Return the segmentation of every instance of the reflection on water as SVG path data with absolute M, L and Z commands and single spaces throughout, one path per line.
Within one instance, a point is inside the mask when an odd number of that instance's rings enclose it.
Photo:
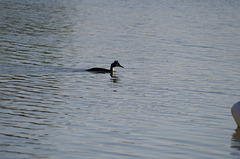
M 80 158 L 131 158 L 142 159 L 149 158 L 153 159 L 164 158 L 212 158 L 228 158 L 239 157 L 240 143 L 238 129 L 232 134 L 235 124 L 230 114 L 230 105 L 239 99 L 239 28 L 239 1 L 233 1 L 187 1 L 108 1 L 74 1 L 0 0 L 0 25 L 1 31 L 0 40 L 0 158 Z M 83 70 L 96 66 L 105 67 L 116 58 L 122 61 L 129 66 L 112 74 L 93 74 Z
M 120 79 L 118 76 L 114 75 L 111 74 L 111 78 L 112 76 L 111 80 L 113 83 L 117 83 L 121 80 Z
M 19 116 L 28 118 L 37 119 L 48 119 L 41 115 L 45 114 L 49 114 L 54 115 L 58 114 L 57 110 L 60 108 L 56 107 L 59 103 L 64 103 L 64 101 L 58 98 L 56 98 L 60 89 L 57 85 L 57 77 L 45 76 L 30 75 L 26 76 L 21 75 L 17 75 L 13 76 L 9 75 L 7 76 L 1 76 L 1 88 L 0 92 L 1 96 L 1 108 L 5 110 L 1 113 L 7 114 L 11 113 L 10 114 L 15 116 Z M 50 126 L 55 126 L 53 125 L 46 124 Z
M 63 54 L 62 50 L 69 41 L 66 35 L 71 34 L 72 30 L 68 27 L 72 25 L 66 16 L 67 12 L 70 11 L 74 14 L 74 8 L 73 10 L 70 2 L 65 8 L 64 4 L 59 1 L 58 3 L 48 3 L 37 1 L 11 1 L 5 0 L 0 2 L 1 26 L 1 34 L 0 36 L 1 42 L 0 46 L 2 51 L 0 57 L 1 65 L 6 66 L 5 68 L 14 70 L 19 69 L 19 71 L 26 71 L 33 66 L 47 66 L 54 67 L 63 66 L 65 62 L 62 55 L 67 53 L 65 51 Z M 25 68 L 21 68 L 24 64 Z M 38 68 L 42 70 L 42 67 Z
M 238 129 L 235 129 L 235 131 L 232 135 L 231 149 L 232 148 L 237 150 L 239 150 L 231 153 L 233 156 L 240 156 L 240 128 L 236 128 Z
M 67 94 L 62 93 L 63 84 L 62 83 L 63 76 L 58 74 L 38 75 L 35 74 L 31 75 L 8 75 L 0 75 L 1 84 L 0 82 L 0 105 L 1 113 L 0 117 L 1 133 L 0 132 L 1 140 L 1 152 L 10 156 L 18 158 L 16 155 L 21 155 L 21 158 L 27 157 L 36 158 L 44 158 L 48 156 L 38 150 L 46 151 L 55 150 L 57 146 L 48 140 L 54 135 L 50 133 L 64 127 L 65 123 L 64 119 L 69 116 L 67 112 L 62 112 L 62 111 L 67 103 L 64 99 L 69 98 Z M 56 120 L 61 118 L 62 120 Z

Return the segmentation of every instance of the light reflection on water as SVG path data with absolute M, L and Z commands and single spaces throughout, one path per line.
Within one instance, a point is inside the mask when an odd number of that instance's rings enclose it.
M 239 152 L 240 148 L 240 130 L 238 127 L 232 135 L 232 139 L 231 148 L 238 150 L 233 152 L 232 153 L 233 156 L 238 156 L 239 158 L 240 154 Z
M 5 0 L 0 2 L 1 23 L 0 82 L 0 128 L 0 153 L 2 158 L 80 158 L 145 158 L 193 158 L 230 158 L 239 157 L 239 150 L 238 129 L 234 130 L 236 126 L 230 114 L 230 108 L 239 98 L 239 26 L 239 18 L 234 15 L 239 15 L 239 3 L 235 1 L 229 2 L 220 1 L 214 4 L 210 2 L 184 2 L 178 4 L 169 1 L 163 2 L 114 2 L 106 1 L 100 2 L 57 1 L 53 2 L 29 1 L 11 1 Z M 83 71 L 94 66 L 108 68 L 113 60 L 119 60 L 125 69 L 116 69 L 116 74 L 112 77 L 108 74 L 95 74 Z

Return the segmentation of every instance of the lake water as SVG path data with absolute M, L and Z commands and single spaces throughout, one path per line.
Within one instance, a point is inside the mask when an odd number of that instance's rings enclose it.
M 73 0 L 69 1 L 65 0 L 44 1 L 30 0 L 0 0 L 0 99 L 0 155 L 2 159 L 42 158 L 59 159 L 73 158 L 136 159 L 151 159 L 168 158 L 172 159 L 233 158 L 240 158 L 240 129 L 236 129 L 236 125 L 230 113 L 231 106 L 240 100 L 240 1 L 234 0 L 191 1 L 147 0 L 100 0 L 87 1 Z M 101 67 L 108 68 L 115 59 L 126 68 L 116 68 L 116 72 L 112 78 L 109 74 L 94 74 L 83 70 L 93 67 Z

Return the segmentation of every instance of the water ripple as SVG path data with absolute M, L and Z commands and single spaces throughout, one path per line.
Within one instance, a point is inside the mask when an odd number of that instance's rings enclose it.
M 0 4 L 1 23 L 0 50 L 0 154 L 2 158 L 80 158 L 139 158 L 189 158 L 231 158 L 238 157 L 239 134 L 238 130 L 234 131 L 235 125 L 230 113 L 230 106 L 239 99 L 239 49 L 239 1 L 180 1 L 103 1 L 99 2 L 95 1 L 32 1 L 2 0 Z M 93 67 L 101 67 L 108 68 L 113 60 L 119 60 L 125 69 L 117 69 L 114 78 L 107 74 L 93 74 L 83 70 Z

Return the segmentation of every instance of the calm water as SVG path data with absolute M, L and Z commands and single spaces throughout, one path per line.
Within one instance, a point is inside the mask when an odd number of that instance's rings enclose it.
M 49 158 L 53 159 L 78 158 L 131 159 L 186 158 L 240 158 L 240 131 L 236 126 L 230 112 L 230 107 L 240 99 L 240 1 L 234 0 L 192 1 L 154 1 L 142 0 L 122 1 L 106 0 L 100 1 L 56 0 L 52 1 L 22 0 L 0 0 L 0 114 L 0 155 L 2 159 L 29 158 Z M 115 76 L 111 77 L 107 74 L 93 74 L 83 70 L 95 66 L 108 68 L 114 60 L 118 60 L 125 68 L 117 68 Z

